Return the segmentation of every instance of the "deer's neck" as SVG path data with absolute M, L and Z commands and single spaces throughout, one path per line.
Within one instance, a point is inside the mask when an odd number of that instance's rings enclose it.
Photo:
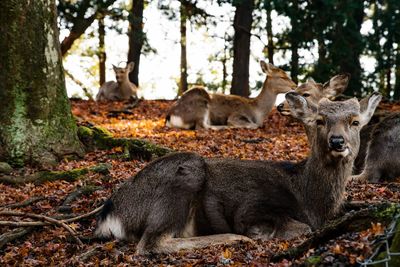
M 343 202 L 345 191 L 346 181 L 351 174 L 351 171 L 354 159 L 343 159 L 333 158 L 330 160 L 324 160 L 327 155 L 315 155 L 314 153 L 308 158 L 304 168 L 304 172 L 302 176 L 302 181 L 297 181 L 301 200 L 307 215 L 309 222 L 313 228 L 319 227 L 336 214 L 339 210 Z
M 126 97 L 130 97 L 128 96 L 132 95 L 133 88 L 133 84 L 131 83 L 129 79 L 126 79 L 121 82 L 118 82 L 118 85 L 122 95 Z
M 254 100 L 255 105 L 258 111 L 263 113 L 264 114 L 269 113 L 272 109 L 276 101 L 277 96 L 272 90 L 273 83 L 271 78 L 267 78 L 260 93 Z

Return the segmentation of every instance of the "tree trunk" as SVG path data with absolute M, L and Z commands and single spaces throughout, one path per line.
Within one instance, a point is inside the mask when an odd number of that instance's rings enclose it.
M 132 0 L 132 8 L 130 12 L 129 19 L 130 28 L 129 37 L 129 43 L 128 62 L 135 62 L 134 70 L 129 74 L 130 81 L 139 86 L 139 75 L 140 57 L 143 44 L 144 40 L 143 25 L 143 20 L 144 0 Z
M 395 79 L 394 92 L 393 99 L 396 100 L 400 100 L 400 45 L 398 45 L 397 50 L 395 61 Z
M 363 38 L 360 32 L 364 17 L 364 1 L 354 1 L 351 6 L 348 5 L 348 1 L 342 0 L 340 9 L 347 5 L 347 8 L 351 8 L 349 17 L 343 29 L 342 23 L 337 23 L 342 29 L 336 32 L 336 40 L 332 40 L 338 45 L 336 48 L 336 58 L 334 64 L 339 63 L 340 71 L 343 72 L 350 73 L 351 77 L 346 94 L 357 96 L 361 96 L 362 92 L 361 74 L 362 72 L 360 61 L 360 56 L 364 48 Z M 344 43 L 339 40 L 344 38 Z
M 233 46 L 234 56 L 233 63 L 233 67 L 231 93 L 236 95 L 245 96 L 245 97 L 249 96 L 249 69 L 250 47 L 251 29 L 253 20 L 252 13 L 254 8 L 254 4 L 253 0 L 242 0 L 236 7 L 235 15 L 234 20 L 234 28 L 235 32 Z
M 185 1 L 181 1 L 180 10 L 180 40 L 181 52 L 180 73 L 180 81 L 178 95 L 182 95 L 184 92 L 188 90 L 187 73 L 187 52 L 186 47 L 187 43 L 186 42 L 187 32 L 186 25 L 188 17 L 187 14 L 187 6 L 185 5 Z
M 38 164 L 45 167 L 51 164 L 55 164 L 58 158 L 64 155 L 74 153 L 82 154 L 82 148 L 77 136 L 77 127 L 71 114 L 70 105 L 66 92 L 62 66 L 58 32 L 55 1 L 42 1 L 14 0 L 12 1 L 0 1 L 0 37 L 0 65 L 0 160 L 4 160 L 15 166 L 21 166 L 27 163 Z
M 267 50 L 269 63 L 274 64 L 274 62 L 273 58 L 274 52 L 273 36 L 272 27 L 271 10 L 271 6 L 269 2 L 268 2 L 266 6 L 267 18 L 267 22 L 266 26 L 267 30 L 267 35 L 268 41 Z
M 298 83 L 299 67 L 299 56 L 298 52 L 299 42 L 299 35 L 297 29 L 299 21 L 298 22 L 299 11 L 298 4 L 298 0 L 294 0 L 293 3 L 293 11 L 291 17 L 291 21 L 292 29 L 290 34 L 291 48 L 291 60 L 290 64 L 291 68 L 291 79 L 296 83 Z
M 105 65 L 106 61 L 105 42 L 105 32 L 104 15 L 100 16 L 98 20 L 99 26 L 98 32 L 99 36 L 99 50 L 98 54 L 99 58 L 99 83 L 100 87 L 104 82 L 105 84 L 106 76 L 106 67 Z

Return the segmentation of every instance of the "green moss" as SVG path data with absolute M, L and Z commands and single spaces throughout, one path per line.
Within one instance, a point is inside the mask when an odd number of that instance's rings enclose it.
M 321 256 L 310 256 L 312 257 L 308 257 L 305 261 L 306 266 L 317 266 L 321 261 Z
M 92 128 L 80 126 L 78 130 L 78 135 L 80 139 L 90 151 L 96 148 L 101 149 L 111 149 L 115 147 L 122 147 L 124 151 L 124 158 L 141 158 L 146 160 L 150 160 L 153 156 L 160 157 L 172 151 L 168 149 L 157 145 L 156 145 L 144 140 L 133 139 L 129 138 L 113 138 L 112 133 L 105 129 L 97 126 Z

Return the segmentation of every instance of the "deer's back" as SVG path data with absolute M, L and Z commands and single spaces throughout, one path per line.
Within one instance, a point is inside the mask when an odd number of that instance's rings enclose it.
M 226 124 L 227 119 L 232 113 L 237 112 L 242 112 L 251 113 L 251 100 L 247 98 L 242 97 L 233 95 L 214 94 L 211 95 L 210 110 L 210 115 L 212 124 Z M 249 115 L 251 114 L 246 114 Z
M 293 218 L 307 223 L 300 201 L 297 199 L 296 192 L 293 181 L 300 179 L 297 164 L 286 162 L 256 161 L 225 159 L 210 159 L 206 161 L 208 170 L 208 178 L 206 182 L 206 194 L 205 202 L 216 199 L 216 202 L 223 203 L 224 215 L 227 220 L 233 229 L 242 218 L 255 221 L 264 219 L 268 217 L 272 220 L 287 217 Z

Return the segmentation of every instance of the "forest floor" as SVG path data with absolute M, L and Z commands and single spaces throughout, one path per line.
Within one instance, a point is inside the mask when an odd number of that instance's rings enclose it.
M 302 256 L 293 260 L 284 260 L 274 263 L 270 262 L 271 256 L 295 246 L 305 240 L 308 236 L 302 236 L 293 240 L 285 240 L 273 239 L 267 242 L 257 241 L 253 244 L 241 243 L 231 246 L 215 246 L 193 251 L 185 251 L 175 254 L 146 257 L 134 255 L 135 245 L 114 241 L 101 243 L 95 242 L 78 246 L 63 227 L 53 225 L 33 228 L 28 233 L 9 243 L 1 244 L 1 238 L 15 228 L 8 226 L 0 226 L 0 265 L 19 265 L 36 266 L 48 265 L 77 266 L 81 265 L 158 266 L 239 266 L 243 265 L 258 266 L 287 266 L 304 264 L 319 255 L 319 264 L 329 266 L 335 263 L 351 265 L 370 256 L 373 250 L 372 241 L 381 234 L 385 226 L 372 221 L 370 227 L 360 232 L 349 232 L 309 250 Z M 202 130 L 198 131 L 171 129 L 164 126 L 164 116 L 173 101 L 142 101 L 128 112 L 115 112 L 124 109 L 126 103 L 98 103 L 80 100 L 72 100 L 72 111 L 79 124 L 91 124 L 103 127 L 108 130 L 116 137 L 124 137 L 144 139 L 177 151 L 194 151 L 205 157 L 224 157 L 260 160 L 285 160 L 298 161 L 306 158 L 309 149 L 303 127 L 287 117 L 282 117 L 274 110 L 265 121 L 264 127 L 256 130 L 234 129 L 218 131 Z M 84 214 L 100 206 L 120 184 L 143 168 L 149 162 L 138 159 L 125 159 L 123 148 L 116 147 L 109 150 L 98 150 L 88 153 L 81 159 L 66 158 L 53 170 L 64 171 L 107 163 L 111 166 L 108 174 L 93 172 L 85 174 L 74 182 L 59 180 L 38 185 L 30 183 L 12 186 L 0 183 L 0 211 L 7 209 L 55 217 L 66 213 L 75 214 Z M 347 200 L 400 202 L 400 185 L 397 180 L 382 184 L 361 184 L 353 182 L 347 186 Z M 93 216 L 69 224 L 70 227 L 81 235 L 91 235 L 95 227 L 95 217 Z M 29 167 L 12 171 L 13 176 L 29 175 L 39 170 Z M 382 104 L 381 108 L 387 110 L 400 111 L 400 105 Z M 18 222 L 30 220 L 0 215 L 0 221 L 12 220 Z M 93 189 L 71 197 L 72 193 L 89 186 Z M 67 211 L 59 209 L 70 196 Z M 18 205 L 27 200 L 32 200 L 25 205 Z

